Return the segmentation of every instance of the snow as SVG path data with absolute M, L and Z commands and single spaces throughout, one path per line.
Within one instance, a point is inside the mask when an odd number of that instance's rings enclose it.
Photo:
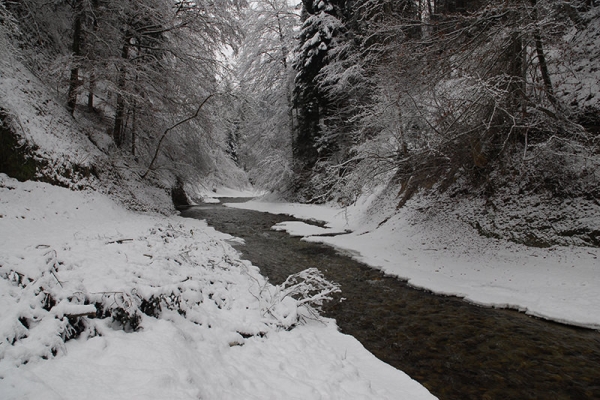
M 186 188 L 186 193 L 190 194 L 192 198 L 197 200 L 201 203 L 212 204 L 216 204 L 221 202 L 220 198 L 253 198 L 263 196 L 267 192 L 250 187 L 234 188 L 219 185 L 215 185 L 210 190 L 205 187 L 199 187 L 201 186 L 194 187 L 190 186 Z
M 320 278 L 314 271 L 305 271 L 304 277 L 295 277 L 287 287 L 270 285 L 255 266 L 241 259 L 229 243 L 240 240 L 210 229 L 205 222 L 167 215 L 173 211 L 165 188 L 150 186 L 136 177 L 134 163 L 109 158 L 111 142 L 98 128 L 70 116 L 52 92 L 19 62 L 0 26 L 0 49 L 8 50 L 0 61 L 0 101 L 25 142 L 37 145 L 36 155 L 49 162 L 47 174 L 66 186 L 85 190 L 74 191 L 40 182 L 19 182 L 0 173 L 0 399 L 240 399 L 431 399 L 436 398 L 410 377 L 375 358 L 355 338 L 341 334 L 332 320 L 316 317 L 313 308 L 326 293 L 318 293 L 315 298 L 292 298 L 289 292 Z M 240 184 L 236 191 L 220 187 L 217 175 L 191 188 L 204 200 L 218 202 L 217 198 L 260 195 Z M 101 178 L 67 179 L 55 171 L 75 165 L 98 167 Z M 141 213 L 130 209 L 161 211 Z
M 291 236 L 299 236 L 303 237 L 308 236 L 333 235 L 344 233 L 348 233 L 344 230 L 333 230 L 329 228 L 323 228 L 318 226 L 307 224 L 303 222 L 297 221 L 289 221 L 274 225 L 272 229 L 278 231 L 284 231 L 288 232 Z
M 298 218 L 326 222 L 325 229 L 298 222 L 283 222 L 272 228 L 286 231 L 292 235 L 303 236 L 304 240 L 331 245 L 369 265 L 405 280 L 415 287 L 427 289 L 440 294 L 458 296 L 477 304 L 486 306 L 517 309 L 531 315 L 559 322 L 600 330 L 600 249 L 585 247 L 568 247 L 534 248 L 502 240 L 483 237 L 456 215 L 427 213 L 428 204 L 418 197 L 397 211 L 392 207 L 382 207 L 379 212 L 373 213 L 372 201 L 375 194 L 347 208 L 317 205 L 306 205 L 255 201 L 227 206 L 290 215 Z M 322 234 L 335 234 L 349 229 L 352 233 L 328 237 Z
M 564 47 L 557 57 L 560 61 L 556 67 L 558 74 L 555 84 L 559 89 L 557 93 L 566 104 L 576 104 L 583 110 L 587 107 L 597 107 L 598 101 L 597 95 L 600 91 L 600 76 L 597 69 L 597 61 L 600 54 L 600 8 L 594 7 L 586 15 L 587 24 L 585 29 L 572 28 L 564 38 Z
M 4 30 L 0 30 L 0 49 L 4 50 L 0 63 L 0 91 L 1 107 L 9 111 L 13 111 L 11 116 L 15 119 L 20 130 L 19 134 L 31 145 L 37 146 L 44 155 L 53 154 L 47 161 L 57 162 L 65 159 L 76 162 L 83 166 L 89 165 L 103 156 L 100 150 L 89 141 L 86 135 L 73 135 L 69 127 L 71 117 L 64 108 L 59 106 L 48 89 L 42 85 L 35 85 L 31 82 L 38 83 L 36 77 L 19 62 L 11 50 L 6 49 L 9 40 L 6 36 Z M 88 136 L 93 133 L 85 131 Z
M 311 318 L 301 301 L 288 296 L 285 288 L 269 284 L 254 265 L 240 259 L 238 253 L 226 242 L 232 238 L 207 226 L 204 221 L 127 210 L 106 196 L 95 191 L 74 191 L 38 182 L 19 182 L 0 173 L 0 398 L 5 399 L 39 398 L 52 399 L 162 399 L 166 398 L 187 399 L 433 399 L 426 389 L 403 373 L 376 359 L 355 338 L 339 333 L 334 320 Z M 154 298 L 161 307 L 147 310 Z

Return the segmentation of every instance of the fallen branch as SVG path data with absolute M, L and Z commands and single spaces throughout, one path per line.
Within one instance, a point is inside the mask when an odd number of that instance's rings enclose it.
M 125 242 L 132 241 L 135 239 L 119 239 L 117 240 L 110 241 L 105 243 L 108 244 L 112 244 L 116 243 L 119 244 L 123 244 Z
M 97 315 L 97 311 L 88 311 L 90 312 L 76 313 L 72 314 L 66 313 L 63 315 L 69 318 L 88 317 L 96 317 Z

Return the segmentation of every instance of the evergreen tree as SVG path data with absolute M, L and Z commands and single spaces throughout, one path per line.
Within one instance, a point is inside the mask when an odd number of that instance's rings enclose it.
M 322 136 L 322 123 L 324 118 L 332 112 L 330 102 L 318 82 L 318 76 L 322 69 L 326 65 L 327 55 L 336 45 L 343 32 L 341 1 L 333 0 L 304 0 L 301 18 L 303 22 L 296 51 L 296 58 L 294 62 L 294 68 L 297 72 L 295 81 L 294 104 L 298 112 L 297 132 L 294 147 L 295 158 L 301 170 L 309 170 L 317 161 L 320 155 L 326 155 L 329 150 L 327 144 L 318 148 L 318 144 Z

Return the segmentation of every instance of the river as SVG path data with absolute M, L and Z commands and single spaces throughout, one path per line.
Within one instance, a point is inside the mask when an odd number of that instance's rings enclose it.
M 295 219 L 291 217 L 223 207 L 219 205 L 202 205 L 181 209 L 183 217 L 203 219 L 218 230 L 244 239 L 245 245 L 236 246 L 244 258 L 257 265 L 273 284 L 280 284 L 289 275 L 311 267 L 318 267 L 329 280 L 339 283 L 342 291 L 335 300 L 323 306 L 323 315 L 336 319 L 342 332 L 354 336 L 379 359 L 405 372 L 442 400 L 573 399 L 600 399 L 600 332 L 551 322 L 531 317 L 515 311 L 475 306 L 457 297 L 441 296 L 410 287 L 407 283 L 362 264 L 325 245 L 304 242 L 285 233 L 270 230 L 277 223 Z

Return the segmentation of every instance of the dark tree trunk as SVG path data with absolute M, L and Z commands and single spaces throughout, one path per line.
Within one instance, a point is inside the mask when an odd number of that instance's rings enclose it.
M 522 37 L 520 32 L 516 31 L 511 34 L 511 37 L 507 52 L 508 60 L 508 68 L 507 73 L 510 78 L 508 89 L 510 99 L 509 100 L 510 107 L 513 111 L 517 111 L 521 108 L 525 96 L 524 61 L 524 50 Z
M 298 124 L 296 125 L 297 133 L 293 146 L 294 158 L 303 165 L 305 169 L 310 169 L 317 162 L 318 154 L 315 142 L 320 132 L 319 122 L 320 116 L 318 103 L 315 99 L 318 95 L 305 94 L 305 96 L 300 97 L 299 102 L 301 104 L 298 108 Z
M 94 110 L 94 93 L 96 89 L 96 76 L 92 66 L 92 68 L 90 72 L 88 90 L 89 88 L 87 105 L 88 111 L 93 112 Z M 93 14 L 93 29 L 96 33 L 98 29 L 98 19 L 97 19 L 99 4 L 99 0 L 92 0 Z
M 94 72 L 90 73 L 89 82 L 89 89 L 88 96 L 87 107 L 90 112 L 94 111 L 94 94 L 96 81 L 95 76 Z
M 136 136 L 137 122 L 136 117 L 137 119 L 136 104 L 134 100 L 134 102 L 132 112 L 132 119 L 131 140 L 131 152 L 134 157 L 136 154 Z
M 113 137 L 115 144 L 119 147 L 123 146 L 124 140 L 125 117 L 126 111 L 124 94 L 126 83 L 126 78 L 127 70 L 126 72 L 125 62 L 129 56 L 129 40 L 127 37 L 123 45 L 122 52 L 123 65 L 119 69 L 117 101 L 115 113 L 115 120 L 113 132 Z
M 546 60 L 542 41 L 541 36 L 538 31 L 534 35 L 535 44 L 536 48 L 536 52 L 542 77 L 547 98 L 551 102 L 553 106 L 558 107 L 558 102 L 555 96 Z
M 558 101 L 554 93 L 549 71 L 545 55 L 541 34 L 537 26 L 534 30 L 534 37 L 537 59 L 538 57 L 539 66 L 542 77 L 545 92 L 548 99 L 553 106 L 558 109 L 559 106 Z M 535 23 L 538 19 L 537 12 L 537 0 L 530 0 L 533 7 L 533 17 Z
M 71 72 L 67 97 L 67 108 L 72 116 L 74 113 L 77 101 L 77 92 L 79 84 L 79 65 L 78 67 L 79 60 L 82 54 L 81 50 L 83 39 L 82 19 L 83 7 L 83 0 L 75 0 L 74 7 L 73 39 L 72 47 L 72 51 L 74 59 L 74 65 L 71 70 Z

